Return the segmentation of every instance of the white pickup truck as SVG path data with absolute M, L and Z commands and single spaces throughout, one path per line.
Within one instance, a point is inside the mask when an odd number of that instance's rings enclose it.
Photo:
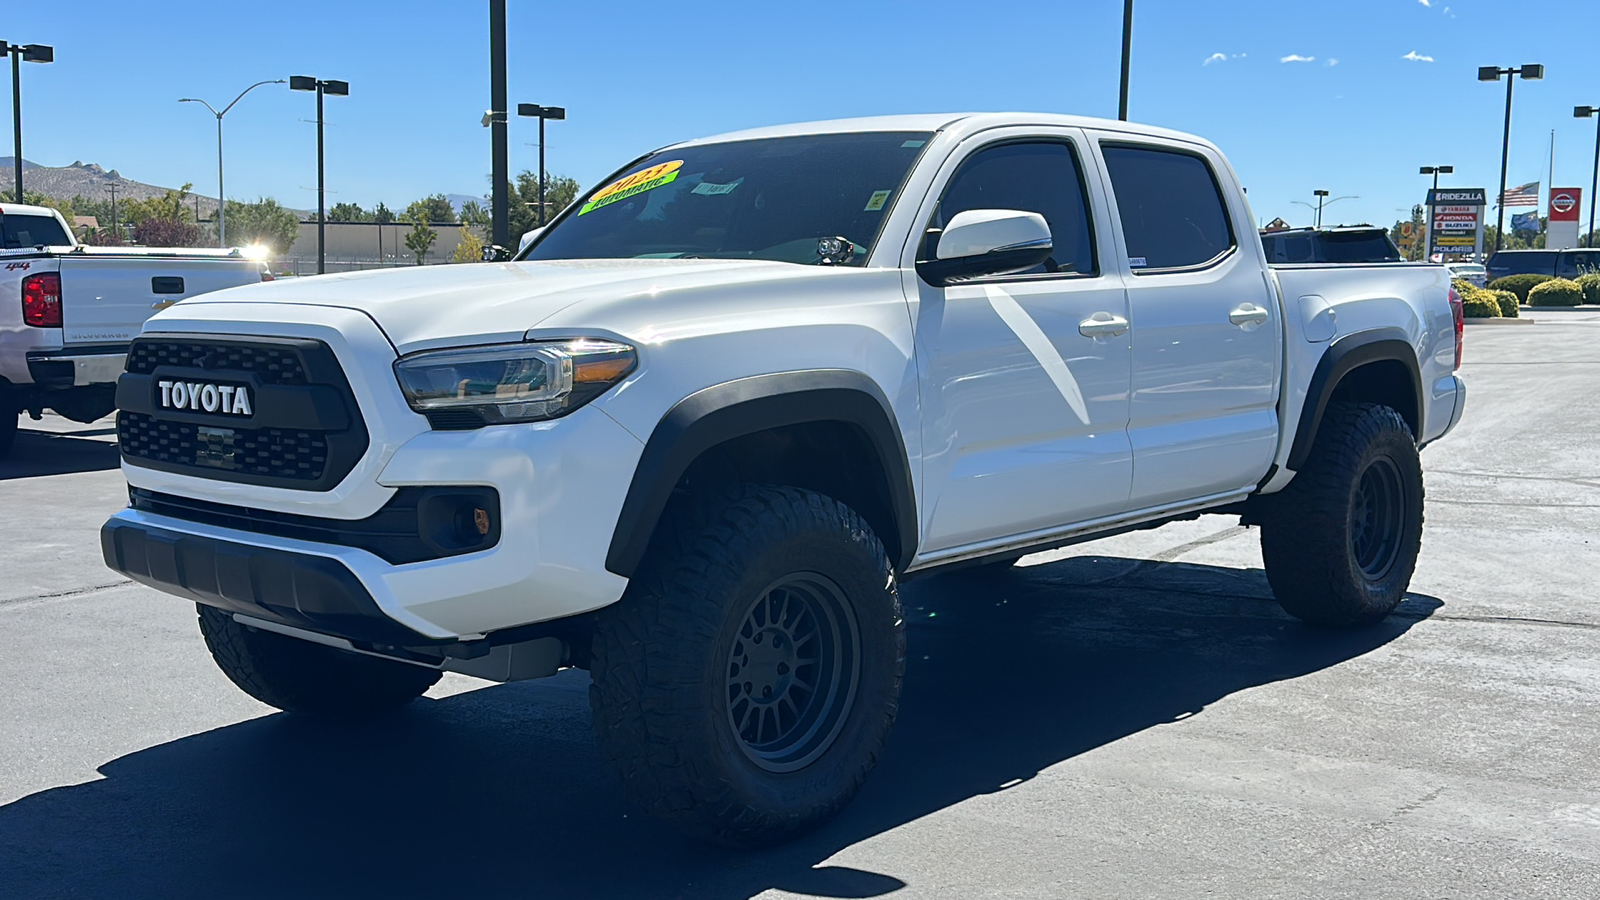
M 47 407 L 74 421 L 91 422 L 111 412 L 116 379 L 121 375 L 128 345 L 148 317 L 182 299 L 209 291 L 270 279 L 262 262 L 245 258 L 240 251 L 198 249 L 98 248 L 78 244 L 63 217 L 52 208 L 0 203 L 0 460 L 12 447 L 20 413 L 27 412 L 37 419 Z
M 1399 264 L 1268 267 L 1237 177 L 1215 146 L 1189 135 L 1133 124 L 1052 115 L 979 114 L 874 118 L 769 128 L 677 144 L 638 158 L 576 202 L 509 262 L 329 276 L 217 292 L 155 315 L 135 342 L 118 390 L 119 430 L 132 503 L 102 528 L 103 557 L 115 571 L 197 603 L 201 630 L 222 671 L 249 694 L 286 711 L 340 720 L 407 704 L 448 670 L 504 681 L 588 668 L 597 740 L 638 804 L 712 840 L 744 845 L 774 840 L 824 820 L 847 802 L 876 760 L 894 718 L 906 649 L 897 583 L 953 566 L 1004 567 L 1023 554 L 1214 511 L 1259 524 L 1270 585 L 1289 613 L 1324 627 L 1376 622 L 1402 601 L 1419 551 L 1424 505 L 1418 447 L 1444 435 L 1462 416 L 1462 315 L 1443 267 Z

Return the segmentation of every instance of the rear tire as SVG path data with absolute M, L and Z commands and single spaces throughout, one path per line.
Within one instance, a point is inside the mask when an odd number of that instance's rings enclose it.
M 202 605 L 198 607 L 200 629 L 217 665 L 234 684 L 255 699 L 286 712 L 326 721 L 353 721 L 369 718 L 404 706 L 421 695 L 442 676 L 433 669 L 369 657 L 242 625 L 227 612 Z
M 775 842 L 826 821 L 847 803 L 874 766 L 895 716 L 904 661 L 904 633 L 893 569 L 881 544 L 866 523 L 850 508 L 821 494 L 789 487 L 744 486 L 731 496 L 674 512 L 622 600 L 600 612 L 595 623 L 591 699 L 600 751 L 617 769 L 630 798 L 650 813 L 715 843 L 746 847 Z
M 1408 425 L 1394 409 L 1374 403 L 1330 403 L 1305 467 L 1273 501 L 1272 511 L 1262 522 L 1261 542 L 1267 578 L 1280 604 L 1290 614 L 1311 623 L 1331 627 L 1362 625 L 1382 620 L 1404 599 L 1419 554 L 1423 522 L 1424 489 L 1417 447 Z

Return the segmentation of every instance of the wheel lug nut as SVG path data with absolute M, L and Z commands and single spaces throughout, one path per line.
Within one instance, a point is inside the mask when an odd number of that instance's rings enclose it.
M 758 645 L 762 643 L 763 635 L 758 634 L 753 638 L 753 642 Z
M 778 674 L 785 675 L 790 671 L 789 666 L 785 663 L 778 663 L 777 670 Z
M 748 681 L 744 683 L 743 688 L 745 693 L 749 694 L 753 692 L 753 687 L 752 683 Z
M 763 691 L 763 699 L 770 699 L 772 694 L 772 690 L 771 686 L 764 686 Z

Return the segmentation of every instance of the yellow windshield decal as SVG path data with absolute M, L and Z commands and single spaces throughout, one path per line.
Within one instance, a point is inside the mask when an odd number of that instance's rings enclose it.
M 583 215 L 593 210 L 607 205 L 668 184 L 675 180 L 683 164 L 683 160 L 675 160 L 656 165 L 613 182 L 595 193 L 580 209 L 578 214 Z

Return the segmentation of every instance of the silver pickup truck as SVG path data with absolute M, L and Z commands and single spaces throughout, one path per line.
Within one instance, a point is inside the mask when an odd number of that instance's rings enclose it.
M 238 250 L 89 247 L 78 243 L 60 213 L 47 207 L 0 204 L 0 459 L 12 448 L 20 413 L 38 416 L 47 408 L 75 421 L 92 422 L 114 410 L 115 382 L 122 372 L 129 343 L 150 316 L 184 298 L 223 288 L 270 280 L 266 267 Z

